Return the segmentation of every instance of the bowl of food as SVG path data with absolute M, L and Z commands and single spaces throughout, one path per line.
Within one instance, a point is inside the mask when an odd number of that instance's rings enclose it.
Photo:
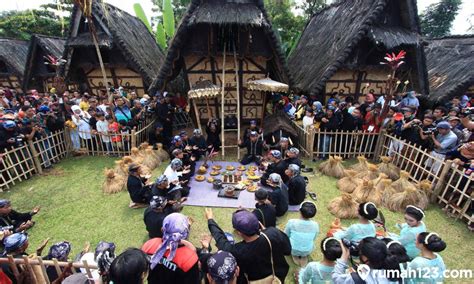
M 212 177 L 208 177 L 207 180 L 208 183 L 212 183 L 216 180 Z
M 240 171 L 238 171 L 234 173 L 234 176 L 238 176 L 239 177 L 243 175 L 244 174 Z
M 212 170 L 217 171 L 221 170 L 222 168 L 222 166 L 220 165 L 213 165 L 212 168 Z
M 247 187 L 247 191 L 252 192 L 253 192 L 257 191 L 258 187 L 258 186 L 253 184 L 248 186 Z
M 207 168 L 203 166 L 200 166 L 198 169 L 198 173 L 201 174 L 205 174 L 207 172 Z
M 249 171 L 255 171 L 259 168 L 256 166 L 250 166 L 249 169 Z
M 215 170 L 214 170 L 210 172 L 211 177 L 212 176 L 216 176 L 220 174 L 220 172 Z
M 240 171 L 245 171 L 246 169 L 246 167 L 242 165 L 243 166 L 239 166 L 237 169 Z
M 231 197 L 234 195 L 235 189 L 233 186 L 229 186 L 225 188 L 224 193 L 226 196 Z
M 246 177 L 250 180 L 255 181 L 259 180 L 261 177 L 256 175 L 254 175 Z
M 199 182 L 201 182 L 205 180 L 206 179 L 205 176 L 201 175 L 197 175 L 196 177 L 195 175 L 195 180 Z
M 226 167 L 227 172 L 228 171 L 232 171 L 235 170 L 235 167 L 230 165 Z

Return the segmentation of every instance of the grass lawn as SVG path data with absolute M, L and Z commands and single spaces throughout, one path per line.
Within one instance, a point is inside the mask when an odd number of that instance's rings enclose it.
M 37 225 L 29 231 L 31 244 L 29 252 L 33 252 L 43 239 L 50 237 L 50 244 L 63 240 L 72 241 L 73 249 L 71 256 L 80 251 L 86 241 L 91 242 L 93 248 L 101 240 L 112 241 L 116 243 L 118 253 L 128 247 L 140 247 L 148 238 L 142 219 L 144 209 L 128 209 L 129 197 L 126 191 L 113 195 L 104 195 L 101 190 L 104 167 L 113 167 L 114 159 L 103 157 L 77 157 L 64 160 L 43 176 L 38 176 L 14 186 L 9 192 L 0 193 L 0 198 L 11 199 L 14 209 L 23 212 L 28 211 L 38 204 L 42 207 L 40 212 L 34 219 Z M 431 206 L 427 211 L 426 223 L 428 230 L 436 232 L 447 242 L 447 248 L 442 254 L 448 269 L 474 269 L 473 255 L 474 239 L 464 223 L 447 217 L 437 206 Z M 339 194 L 336 185 L 336 179 L 317 174 L 310 177 L 310 190 L 318 194 L 317 206 L 319 210 L 315 219 L 320 224 L 321 232 L 318 238 L 315 251 L 311 257 L 315 260 L 321 259 L 319 244 L 334 218 L 326 208 L 328 202 Z M 195 222 L 192 226 L 191 241 L 198 247 L 200 237 L 208 232 L 203 207 L 184 207 L 183 213 L 193 218 Z M 214 210 L 214 216 L 220 226 L 231 233 L 231 214 L 235 209 L 222 208 Z M 396 233 L 395 222 L 403 220 L 402 214 L 390 212 L 386 209 L 382 209 L 387 221 L 388 230 Z M 298 218 L 298 213 L 289 213 L 279 221 L 277 226 L 283 229 L 287 219 Z M 154 176 L 158 176 L 163 171 L 164 165 L 154 171 Z M 315 168 L 315 164 L 307 160 L 306 165 Z M 343 225 L 349 225 L 354 220 L 344 220 Z M 293 265 L 289 277 L 294 272 Z

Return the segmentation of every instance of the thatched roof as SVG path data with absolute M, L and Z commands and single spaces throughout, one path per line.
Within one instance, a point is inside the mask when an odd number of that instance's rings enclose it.
M 111 49 L 113 46 L 119 48 L 127 64 L 141 74 L 145 83 L 149 85 L 156 76 L 163 61 L 164 56 L 155 40 L 154 36 L 147 28 L 142 21 L 126 12 L 112 5 L 104 3 L 101 4 L 94 0 L 92 11 L 93 19 L 97 22 L 96 27 L 98 34 L 100 46 Z M 88 32 L 84 32 L 77 34 L 79 27 L 84 22 L 75 20 L 82 14 L 79 8 L 75 5 L 71 18 L 71 25 L 70 36 L 67 41 L 65 52 L 66 56 L 73 47 L 93 47 L 92 39 Z M 69 62 L 72 59 L 68 58 Z
M 429 41 L 429 46 L 425 49 L 426 53 L 430 90 L 429 100 L 435 102 L 441 102 L 449 99 L 457 95 L 462 96 L 469 87 L 474 85 L 474 35 L 461 35 L 459 36 L 452 36 L 435 39 Z
M 58 59 L 62 58 L 64 50 L 65 39 L 63 38 L 40 35 L 33 35 L 30 41 L 26 62 L 26 66 L 24 76 L 24 81 L 23 83 L 24 89 L 27 89 L 32 76 L 36 76 L 39 71 L 43 66 L 34 66 L 40 62 L 44 62 L 44 58 L 38 59 L 37 56 L 45 56 L 49 55 L 54 57 Z
M 308 93 L 316 94 L 323 90 L 326 82 L 341 68 L 350 60 L 350 55 L 364 39 L 369 40 L 388 49 L 403 45 L 420 45 L 419 27 L 416 4 L 416 0 L 340 0 L 316 13 L 307 24 L 297 46 L 289 58 L 289 66 L 295 87 Z
M 22 78 L 24 73 L 25 68 L 25 64 L 28 50 L 28 42 L 26 41 L 19 40 L 7 38 L 0 38 L 0 61 L 4 62 L 8 69 L 9 73 L 16 75 L 18 77 Z
M 271 27 L 271 23 L 264 7 L 263 0 L 192 0 L 169 47 L 167 55 L 158 75 L 153 82 L 150 88 L 150 94 L 158 90 L 164 90 L 169 82 L 175 78 L 179 72 L 180 64 L 181 51 L 190 35 L 190 31 L 193 26 L 200 23 L 224 25 L 231 24 L 245 25 L 263 28 L 264 33 L 273 51 L 274 60 L 281 71 L 275 79 L 287 83 L 289 80 L 285 57 L 281 49 L 279 40 Z

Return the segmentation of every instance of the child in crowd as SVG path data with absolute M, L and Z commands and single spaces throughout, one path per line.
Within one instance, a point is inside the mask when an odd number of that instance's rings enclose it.
M 110 155 L 112 150 L 112 148 L 110 136 L 108 132 L 109 130 L 109 124 L 107 120 L 105 120 L 104 113 L 100 112 L 99 111 L 96 115 L 97 119 L 96 127 L 97 131 L 100 135 L 102 141 L 102 145 L 104 149 L 106 149 L 108 155 Z
M 420 252 L 416 245 L 416 236 L 421 233 L 426 231 L 426 226 L 422 220 L 425 216 L 423 210 L 417 207 L 412 205 L 407 205 L 405 212 L 405 219 L 406 223 L 401 224 L 397 224 L 397 228 L 401 229 L 399 236 L 391 235 L 392 239 L 399 241 L 405 248 L 410 259 L 412 259 L 419 255 Z
M 108 124 L 108 132 L 111 136 L 111 141 L 113 144 L 113 148 L 117 150 L 120 145 L 119 145 L 121 142 L 121 136 L 115 134 L 118 134 L 119 130 L 119 125 L 114 119 L 112 115 L 106 115 L 105 119 L 107 120 Z
M 305 267 L 308 261 L 308 257 L 314 249 L 314 241 L 317 237 L 319 233 L 319 226 L 317 222 L 309 220 L 315 216 L 317 211 L 316 206 L 312 201 L 303 201 L 300 206 L 300 210 L 301 219 L 290 219 L 287 224 L 284 231 L 290 239 L 292 250 L 291 252 L 294 263 L 301 267 Z
M 411 279 L 412 283 L 442 283 L 444 279 L 443 274 L 446 269 L 443 259 L 437 252 L 443 251 L 446 247 L 446 243 L 436 233 L 422 232 L 417 237 L 416 247 L 420 250 L 420 256 L 418 256 L 409 263 L 408 269 L 417 272 L 417 277 Z
M 358 215 L 359 223 L 353 224 L 346 229 L 348 230 L 339 231 L 334 234 L 335 237 L 339 239 L 346 239 L 353 242 L 360 242 L 363 238 L 368 237 L 376 237 L 376 229 L 374 224 L 370 221 L 374 219 L 378 216 L 378 210 L 374 203 L 368 202 L 359 204 Z
M 305 116 L 304 116 L 302 121 L 303 125 L 304 130 L 305 129 L 310 126 L 314 124 L 314 113 L 313 109 L 307 107 Z
M 276 227 L 276 210 L 274 206 L 270 202 L 268 199 L 268 191 L 260 187 L 255 193 L 255 198 L 257 202 L 255 206 L 257 208 L 252 212 L 258 219 L 260 223 L 262 223 L 264 227 Z
M 327 283 L 331 281 L 331 275 L 334 269 L 335 264 L 337 259 L 341 257 L 342 253 L 342 249 L 339 241 L 332 237 L 327 237 L 321 241 L 320 247 L 323 255 L 323 260 L 319 262 L 310 262 L 299 272 L 298 279 L 298 284 L 305 284 L 309 282 L 312 284 L 319 283 Z

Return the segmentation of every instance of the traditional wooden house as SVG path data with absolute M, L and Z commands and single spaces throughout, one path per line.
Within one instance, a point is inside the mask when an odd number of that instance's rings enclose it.
M 28 42 L 14 39 L 4 38 L 0 38 L 0 87 L 4 87 L 14 89 L 19 92 L 22 92 L 22 88 L 23 76 L 25 68 L 25 63 L 27 55 L 28 47 Z
M 141 20 L 111 5 L 94 1 L 92 7 L 92 18 L 96 31 L 102 58 L 106 69 L 107 79 L 107 86 L 104 85 L 98 58 L 88 24 L 80 9 L 76 5 L 72 12 L 69 36 L 67 40 L 64 54 L 67 61 L 64 72 L 67 84 L 74 83 L 79 85 L 81 90 L 87 90 L 96 94 L 107 87 L 115 87 L 122 86 L 126 89 L 136 91 L 139 96 L 143 95 L 157 75 L 164 56 L 153 36 Z
M 408 88 L 424 94 L 428 94 L 428 85 L 425 60 L 418 19 L 416 1 L 412 0 L 339 0 L 315 14 L 307 24 L 297 46 L 289 58 L 289 66 L 295 89 L 311 95 L 319 95 L 321 99 L 326 95 L 336 92 L 359 97 L 371 89 L 378 95 L 384 93 L 386 80 L 389 73 L 386 66 L 380 64 L 387 52 L 397 52 L 404 49 L 407 53 L 405 63 L 399 70 L 397 76 L 403 82 L 409 80 Z M 370 86 L 367 91 L 367 82 Z
M 151 93 L 167 90 L 171 82 L 176 78 L 184 77 L 187 91 L 204 81 L 224 89 L 224 104 L 221 94 L 209 100 L 196 97 L 197 103 L 193 110 L 200 119 L 208 120 L 209 112 L 220 118 L 222 113 L 227 114 L 237 114 L 239 120 L 247 121 L 253 119 L 261 119 L 263 114 L 265 97 L 268 93 L 252 90 L 247 86 L 247 82 L 269 77 L 280 82 L 288 83 L 288 75 L 284 56 L 281 51 L 280 44 L 273 30 L 262 0 L 192 0 L 175 36 L 171 42 L 166 59 L 157 77 L 151 87 Z
M 25 90 L 32 89 L 36 89 L 40 92 L 46 92 L 53 87 L 53 80 L 57 73 L 56 67 L 49 63 L 48 57 L 51 57 L 55 59 L 61 59 L 63 55 L 64 49 L 65 39 L 63 38 L 40 35 L 33 35 L 30 40 L 26 62 L 26 66 L 24 75 L 23 88 Z
M 459 35 L 457 36 L 451 36 L 430 40 L 428 45 L 425 49 L 426 55 L 430 89 L 430 94 L 428 98 L 430 102 L 435 104 L 440 103 L 444 103 L 455 96 L 474 95 L 474 35 Z

